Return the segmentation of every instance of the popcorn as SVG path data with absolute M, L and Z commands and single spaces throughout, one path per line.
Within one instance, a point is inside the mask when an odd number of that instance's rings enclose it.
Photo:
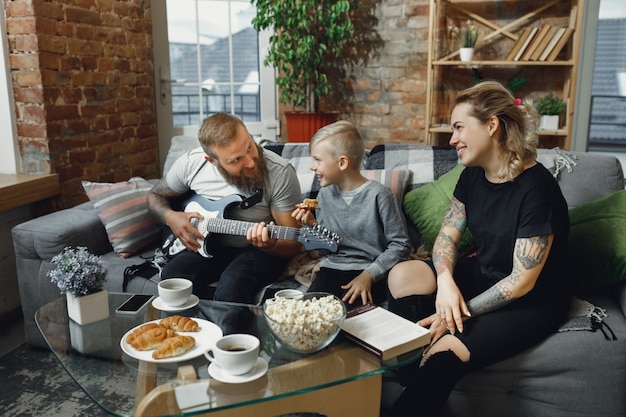
M 330 294 L 318 298 L 304 299 L 293 299 L 281 297 L 266 300 L 265 313 L 270 320 L 267 321 L 271 329 L 283 344 L 299 352 L 312 352 L 326 346 L 339 331 L 341 325 L 346 312 L 344 304 L 338 299 Z

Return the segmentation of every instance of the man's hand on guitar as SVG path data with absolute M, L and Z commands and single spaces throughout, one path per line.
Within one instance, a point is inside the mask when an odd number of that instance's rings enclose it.
M 278 241 L 274 238 L 271 238 L 269 231 L 264 222 L 254 224 L 247 230 L 246 237 L 249 242 L 256 247 L 262 250 L 267 251 L 272 251 L 276 246 Z M 275 222 L 270 222 L 269 226 L 273 226 Z
M 199 241 L 203 241 L 204 237 L 195 227 L 196 222 L 204 218 L 199 212 L 182 212 L 172 211 L 167 214 L 166 222 L 174 234 L 187 249 L 197 253 L 201 245 Z

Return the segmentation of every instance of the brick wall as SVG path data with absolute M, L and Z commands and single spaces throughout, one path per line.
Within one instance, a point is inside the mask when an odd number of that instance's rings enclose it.
M 4 2 L 9 44 L 9 54 L 16 111 L 19 145 L 24 173 L 58 173 L 62 189 L 60 197 L 49 202 L 48 210 L 70 207 L 86 200 L 80 180 L 104 182 L 123 181 L 133 176 L 158 177 L 157 137 L 153 74 L 150 0 L 14 0 Z

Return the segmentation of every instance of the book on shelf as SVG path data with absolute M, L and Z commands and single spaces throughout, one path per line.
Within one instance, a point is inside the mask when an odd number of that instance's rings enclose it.
M 546 35 L 550 28 L 550 25 L 542 25 L 538 30 L 519 60 L 528 61 L 536 50 Z
M 566 30 L 567 29 L 563 27 L 559 27 L 554 35 L 540 56 L 538 60 L 541 61 L 546 61 L 549 55 L 555 47 L 561 37 Z
M 383 360 L 389 359 L 420 348 L 430 343 L 430 334 L 429 330 L 386 309 L 371 304 L 367 304 L 350 310 L 342 326 L 342 330 L 347 337 L 369 352 L 373 353 Z
M 518 61 L 522 58 L 521 57 L 537 32 L 538 28 L 536 27 L 532 27 L 528 36 L 524 41 L 521 47 L 513 59 L 514 61 Z
M 512 61 L 515 56 L 530 33 L 531 29 L 532 28 L 528 27 L 523 30 L 518 39 L 509 53 L 506 58 L 507 61 Z
M 545 35 L 542 40 L 533 53 L 530 58 L 531 61 L 537 61 L 544 50 L 558 29 L 558 26 L 549 26 L 548 32 Z
M 547 61 L 555 61 L 557 57 L 561 51 L 567 43 L 574 32 L 574 28 L 567 28 L 556 44 L 555 46 L 547 58 Z

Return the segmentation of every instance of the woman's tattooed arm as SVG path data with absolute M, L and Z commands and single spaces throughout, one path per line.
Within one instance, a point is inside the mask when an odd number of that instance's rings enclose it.
M 453 197 L 451 201 L 446 214 L 443 220 L 442 226 L 435 242 L 433 250 L 433 260 L 438 276 L 446 271 L 452 271 L 457 259 L 457 244 L 466 226 L 466 220 L 465 205 Z
M 534 286 L 544 264 L 553 240 L 553 236 L 537 236 L 537 237 L 518 239 L 515 246 L 515 255 L 513 263 L 513 268 L 510 275 L 504 278 L 487 290 L 469 301 L 468 308 L 473 316 L 486 313 L 493 310 L 497 309 L 522 296 L 529 292 Z

